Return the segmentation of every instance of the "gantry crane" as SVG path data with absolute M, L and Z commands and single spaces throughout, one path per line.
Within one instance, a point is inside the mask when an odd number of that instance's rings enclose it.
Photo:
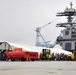
M 54 44 L 50 44 L 51 41 L 46 41 L 42 35 L 40 31 L 41 31 L 41 29 L 49 25 L 54 21 L 58 19 L 57 17 L 56 19 L 51 22 L 50 22 L 46 24 L 41 27 L 37 27 L 35 31 L 37 32 L 36 37 L 36 41 L 35 45 L 40 47 L 44 47 L 51 48 L 55 46 L 56 42 Z M 40 37 L 43 41 L 43 42 L 40 41 Z

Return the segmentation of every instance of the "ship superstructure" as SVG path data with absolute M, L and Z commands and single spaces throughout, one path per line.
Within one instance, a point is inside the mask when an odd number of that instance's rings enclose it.
M 76 9 L 75 9 L 71 6 L 73 5 L 71 1 L 70 6 L 70 8 L 67 8 L 63 11 L 65 12 L 61 12 L 57 13 L 56 17 L 57 16 L 63 16 L 67 17 L 67 22 L 65 23 L 59 23 L 55 26 L 58 27 L 64 27 L 64 28 L 61 32 L 61 36 L 60 34 L 57 38 L 57 41 L 60 45 L 62 48 L 62 49 L 73 52 L 76 52 L 76 24 L 74 20 L 74 19 L 76 16 Z

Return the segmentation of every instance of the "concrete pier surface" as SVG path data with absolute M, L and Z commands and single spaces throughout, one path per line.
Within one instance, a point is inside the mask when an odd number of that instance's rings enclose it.
M 33 61 L 26 62 L 28 61 L 23 62 L 19 61 L 12 62 L 0 61 L 0 75 L 76 75 L 76 61 L 37 61 L 31 62 Z

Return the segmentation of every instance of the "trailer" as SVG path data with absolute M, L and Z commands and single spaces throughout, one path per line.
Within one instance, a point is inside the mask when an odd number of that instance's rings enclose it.
M 14 50 L 6 52 L 6 59 L 7 61 L 11 60 L 12 61 L 19 60 L 24 61 L 29 60 L 27 61 L 32 60 L 30 61 L 38 60 L 38 52 L 33 52 L 25 51 L 24 52 L 22 48 L 14 48 Z

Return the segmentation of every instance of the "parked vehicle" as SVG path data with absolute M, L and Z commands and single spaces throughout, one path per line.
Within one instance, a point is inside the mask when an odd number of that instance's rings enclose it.
M 51 60 L 51 51 L 48 49 L 42 49 L 42 52 L 40 54 L 40 59 L 43 60 Z
M 12 51 L 6 52 L 6 60 L 12 59 L 10 60 L 12 61 L 19 60 L 23 61 L 28 60 L 32 60 L 33 61 L 38 59 L 38 52 L 31 52 L 23 51 L 23 49 L 21 48 L 14 48 L 14 50 Z

